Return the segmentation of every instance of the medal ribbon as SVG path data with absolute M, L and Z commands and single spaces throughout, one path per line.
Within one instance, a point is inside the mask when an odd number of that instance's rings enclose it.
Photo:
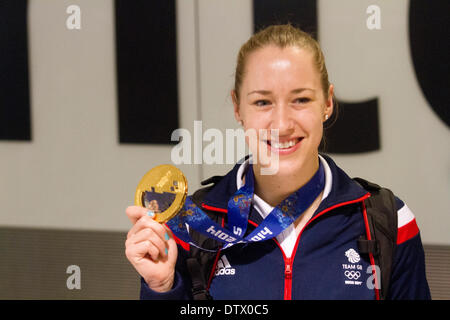
M 208 217 L 191 199 L 191 197 L 187 197 L 182 212 L 166 223 L 172 232 L 181 240 L 203 250 L 210 251 L 216 251 L 203 248 L 192 242 L 186 224 L 191 228 L 215 240 L 225 244 L 224 249 L 229 247 L 237 243 L 247 243 L 267 240 L 277 236 L 297 219 L 314 201 L 324 188 L 325 182 L 325 173 L 321 162 L 319 160 L 319 168 L 314 175 L 305 185 L 289 196 L 273 209 L 270 213 L 261 223 L 258 227 L 245 237 L 243 237 L 246 231 L 248 223 L 248 217 L 254 192 L 254 177 L 252 164 L 250 164 L 246 174 L 245 185 L 238 190 L 228 202 L 228 228 L 224 228 Z

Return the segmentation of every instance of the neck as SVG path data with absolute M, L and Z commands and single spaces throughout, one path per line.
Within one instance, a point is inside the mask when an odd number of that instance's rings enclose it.
M 255 177 L 255 193 L 266 202 L 272 206 L 276 206 L 290 195 L 302 187 L 312 178 L 319 168 L 319 160 L 317 156 L 313 161 L 305 162 L 301 168 L 295 172 L 279 172 L 274 175 L 260 175 L 261 170 L 258 165 L 255 165 L 254 175 Z

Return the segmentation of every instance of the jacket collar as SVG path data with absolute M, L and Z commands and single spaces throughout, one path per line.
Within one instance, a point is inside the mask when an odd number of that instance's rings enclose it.
M 330 157 L 324 154 L 320 154 L 326 161 L 331 172 L 331 188 L 329 191 L 328 195 L 321 203 L 315 214 L 322 211 L 339 204 L 353 201 L 361 198 L 368 193 L 368 192 L 352 179 L 341 169 L 337 165 Z M 240 164 L 236 164 L 233 169 L 220 180 L 208 193 L 203 200 L 203 204 L 207 206 L 219 209 L 222 211 L 227 209 L 228 202 L 237 190 L 236 177 Z

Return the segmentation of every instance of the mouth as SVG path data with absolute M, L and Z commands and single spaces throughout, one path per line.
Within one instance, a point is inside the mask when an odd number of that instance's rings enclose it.
M 297 137 L 299 138 L 295 138 L 281 141 L 267 140 L 266 141 L 269 147 L 272 152 L 276 152 L 280 154 L 288 154 L 293 152 L 297 150 L 300 146 L 301 142 L 303 139 L 303 137 Z

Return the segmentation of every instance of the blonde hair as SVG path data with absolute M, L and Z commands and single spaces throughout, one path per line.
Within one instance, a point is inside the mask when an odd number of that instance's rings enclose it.
M 307 33 L 289 24 L 283 25 L 273 25 L 266 28 L 253 35 L 247 42 L 242 45 L 238 54 L 235 75 L 235 81 L 234 90 L 238 104 L 240 97 L 240 90 L 245 72 L 246 61 L 251 53 L 261 48 L 271 45 L 277 46 L 282 49 L 289 46 L 294 46 L 300 48 L 309 50 L 313 55 L 313 60 L 317 70 L 320 74 L 322 86 L 325 98 L 328 99 L 328 89 L 330 85 L 328 78 L 328 74 L 323 53 L 317 41 Z

